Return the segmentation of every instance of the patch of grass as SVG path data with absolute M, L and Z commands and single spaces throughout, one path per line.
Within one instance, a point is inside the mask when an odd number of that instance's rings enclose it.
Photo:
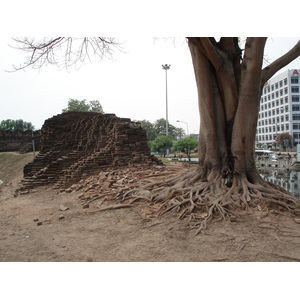
M 33 153 L 20 154 L 16 152 L 0 152 L 0 180 L 1 180 L 5 183 L 9 182 L 11 180 L 15 177 L 21 174 L 23 174 L 23 167 L 28 163 L 33 161 Z

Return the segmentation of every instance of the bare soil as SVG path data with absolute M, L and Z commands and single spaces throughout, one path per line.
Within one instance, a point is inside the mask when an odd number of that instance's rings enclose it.
M 100 210 L 96 201 L 91 203 L 88 208 L 84 209 L 78 197 L 83 191 L 59 192 L 51 187 L 40 187 L 28 193 L 15 197 L 14 192 L 19 187 L 22 176 L 22 168 L 31 158 L 28 153 L 22 157 L 16 154 L 9 154 L 5 159 L 12 155 L 8 164 L 4 162 L 4 154 L 0 152 L 0 179 L 4 182 L 0 187 L 0 261 L 22 262 L 27 261 L 39 262 L 44 261 L 53 262 L 62 261 L 118 262 L 122 261 L 177 262 L 181 261 L 192 262 L 208 262 L 221 261 L 232 262 L 265 261 L 300 261 L 300 226 L 298 218 L 279 211 L 253 210 L 241 213 L 237 219 L 210 223 L 205 231 L 195 236 L 195 230 L 190 229 L 186 221 L 167 216 L 158 216 L 148 213 L 151 209 L 148 203 L 141 202 L 132 207 L 108 210 Z M 187 167 L 178 163 L 176 167 L 176 173 L 180 168 L 184 172 Z M 175 164 L 167 164 L 167 168 L 173 169 Z

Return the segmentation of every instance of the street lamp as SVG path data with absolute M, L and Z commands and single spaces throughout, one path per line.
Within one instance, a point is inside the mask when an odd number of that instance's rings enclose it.
M 189 136 L 188 123 L 183 121 L 177 120 L 177 122 L 185 123 L 187 127 L 187 136 Z
M 166 72 L 166 135 L 168 135 L 168 101 L 167 86 L 167 70 L 171 69 L 170 68 L 170 65 L 166 64 L 164 65 L 162 65 L 162 67 Z

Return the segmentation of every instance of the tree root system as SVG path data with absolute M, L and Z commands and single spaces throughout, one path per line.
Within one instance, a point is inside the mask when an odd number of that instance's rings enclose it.
M 171 215 L 181 219 L 185 219 L 191 227 L 196 229 L 196 235 L 206 228 L 208 222 L 223 220 L 237 221 L 239 211 L 248 210 L 251 206 L 260 210 L 268 210 L 286 212 L 298 215 L 300 212 L 300 200 L 294 197 L 285 190 L 276 185 L 267 182 L 262 180 L 252 183 L 248 180 L 246 176 L 236 175 L 234 179 L 231 187 L 227 187 L 224 180 L 221 175 L 211 172 L 207 178 L 203 178 L 198 168 L 162 181 L 153 180 L 152 182 L 144 183 L 133 189 L 128 190 L 124 193 L 119 193 L 115 198 L 122 202 L 131 203 L 141 200 L 145 200 L 155 204 L 160 204 L 158 208 L 158 215 Z

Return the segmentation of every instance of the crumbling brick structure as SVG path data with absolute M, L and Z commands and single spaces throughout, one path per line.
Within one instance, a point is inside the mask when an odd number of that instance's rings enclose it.
M 0 130 L 0 152 L 8 152 L 17 151 L 22 154 L 33 151 L 33 140 L 34 142 L 34 148 L 35 150 L 39 150 L 40 146 L 41 130 L 33 131 L 29 130 L 23 131 L 18 130 L 14 131 L 8 130 Z
M 140 124 L 132 121 L 127 118 L 121 118 L 117 117 L 113 114 L 104 114 L 89 112 L 70 112 L 58 115 L 46 120 L 42 128 L 41 147 L 40 152 L 33 162 L 28 164 L 24 168 L 24 174 L 23 189 L 28 189 L 38 185 L 55 184 L 56 187 L 62 187 L 69 186 L 74 183 L 85 177 L 96 174 L 108 167 L 134 166 L 135 164 L 149 166 L 155 164 L 162 164 L 156 157 L 150 154 L 145 130 L 141 128 Z

